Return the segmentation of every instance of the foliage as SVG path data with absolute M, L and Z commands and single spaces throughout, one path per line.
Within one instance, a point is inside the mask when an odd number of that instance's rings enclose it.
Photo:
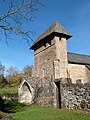
M 4 36 L 5 34 L 6 38 L 9 38 L 9 36 L 11 33 L 15 33 L 16 35 L 20 35 L 29 43 L 30 40 L 32 40 L 30 36 L 32 32 L 30 31 L 32 30 L 28 30 L 30 27 L 27 29 L 27 27 L 24 27 L 31 23 L 34 17 L 35 12 L 37 11 L 40 3 L 39 0 L 17 0 L 19 1 L 11 0 L 1 0 L 0 3 L 0 11 L 1 9 L 0 16 L 0 31 L 1 29 L 3 33 L 4 31 Z
M 6 81 L 5 80 L 4 74 L 5 70 L 5 66 L 1 64 L 3 63 L 0 62 L 0 88 L 5 86 Z
M 12 81 L 10 85 L 11 87 L 15 87 L 19 85 L 21 83 L 22 79 L 22 78 L 21 74 L 15 74 L 17 75 L 12 75 L 12 78 L 11 76 Z
M 0 89 L 0 96 L 5 99 L 11 99 L 9 100 L 13 99 L 17 99 L 18 97 L 18 92 L 17 88 L 13 88 L 9 87 L 10 88 L 4 88 Z
M 0 75 L 4 75 L 5 67 L 6 66 L 2 65 L 1 61 L 0 64 Z
M 23 75 L 25 76 L 29 76 L 27 77 L 32 76 L 32 72 L 33 66 L 27 65 L 23 68 Z
M 11 66 L 11 68 L 10 66 L 7 70 L 8 75 L 7 73 L 7 80 L 9 84 L 9 87 L 14 87 L 18 86 L 22 79 L 22 76 L 19 72 L 18 68 L 16 67 Z
M 0 95 L 0 112 L 2 110 L 4 105 L 4 101 Z
M 24 107 L 25 109 L 25 105 L 24 105 L 20 103 L 19 104 L 17 100 L 11 100 L 13 101 L 7 100 L 4 102 L 4 112 L 13 113 L 19 112 L 19 111 L 23 110 Z
M 0 68 L 1 72 L 2 73 L 4 74 L 0 74 L 0 88 L 6 87 L 4 88 L 11 87 L 17 87 L 21 82 L 24 76 L 25 78 L 25 76 L 28 77 L 32 76 L 33 65 L 32 67 L 32 65 L 30 66 L 31 65 L 26 65 L 23 69 L 22 71 L 24 72 L 21 73 L 16 66 L 11 66 L 6 70 L 7 74 L 5 78 L 4 76 L 5 66 L 1 64 L 0 67 L 1 65 L 1 70 Z
M 5 112 L 0 111 L 0 119 L 5 120 L 12 120 L 12 117 L 7 113 L 3 113 Z
M 5 87 L 5 86 L 7 83 L 5 78 L 3 74 L 1 75 L 0 76 L 0 88 Z
M 6 83 L 4 75 L 5 70 L 5 66 L 1 64 L 3 63 L 0 62 L 0 88 L 5 86 Z
M 9 80 L 9 87 L 17 87 L 20 83 L 22 80 L 22 75 L 21 74 L 17 74 L 15 75 L 10 75 L 12 76 L 8 75 L 7 78 L 8 82 Z

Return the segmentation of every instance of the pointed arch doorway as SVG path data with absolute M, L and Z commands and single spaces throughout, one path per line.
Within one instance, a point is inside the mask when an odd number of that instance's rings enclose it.
M 34 93 L 33 89 L 29 83 L 25 80 L 24 80 L 19 87 L 18 91 L 19 99 L 20 104 L 21 103 L 28 104 L 32 104 L 33 102 Z

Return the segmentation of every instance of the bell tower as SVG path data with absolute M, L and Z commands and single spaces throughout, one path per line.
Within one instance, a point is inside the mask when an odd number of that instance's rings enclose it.
M 31 47 L 32 48 L 29 48 L 34 50 L 34 62 L 35 66 L 34 75 L 37 77 L 41 78 L 45 77 L 49 77 L 50 78 L 53 74 L 55 78 L 55 79 L 66 78 L 67 78 L 67 70 L 68 64 L 67 57 L 67 53 L 66 40 L 67 40 L 71 37 L 70 33 L 66 31 L 66 29 L 58 22 L 60 21 L 56 21 L 55 23 L 42 34 L 41 34 Z

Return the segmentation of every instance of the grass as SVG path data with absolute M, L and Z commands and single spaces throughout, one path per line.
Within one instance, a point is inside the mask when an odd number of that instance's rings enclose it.
M 70 110 L 61 110 L 56 108 L 48 107 L 43 107 L 35 104 L 30 106 L 25 106 L 22 104 L 20 104 L 15 101 L 11 101 L 10 103 L 8 102 L 4 103 L 6 104 L 6 108 L 7 112 L 8 112 L 12 115 L 13 119 L 14 120 L 90 120 L 90 116 L 84 112 L 80 111 Z
M 8 88 L 0 88 L 0 94 L 6 94 L 4 93 L 10 94 L 17 93 L 17 88 L 10 87 Z

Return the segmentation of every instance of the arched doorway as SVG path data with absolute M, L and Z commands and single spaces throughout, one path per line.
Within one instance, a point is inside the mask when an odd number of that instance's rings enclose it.
M 19 102 L 21 103 L 28 104 L 32 104 L 33 102 L 34 93 L 33 95 L 34 92 L 32 91 L 34 91 L 32 87 L 30 85 L 26 80 L 24 80 L 19 87 L 18 91 L 19 95 Z

